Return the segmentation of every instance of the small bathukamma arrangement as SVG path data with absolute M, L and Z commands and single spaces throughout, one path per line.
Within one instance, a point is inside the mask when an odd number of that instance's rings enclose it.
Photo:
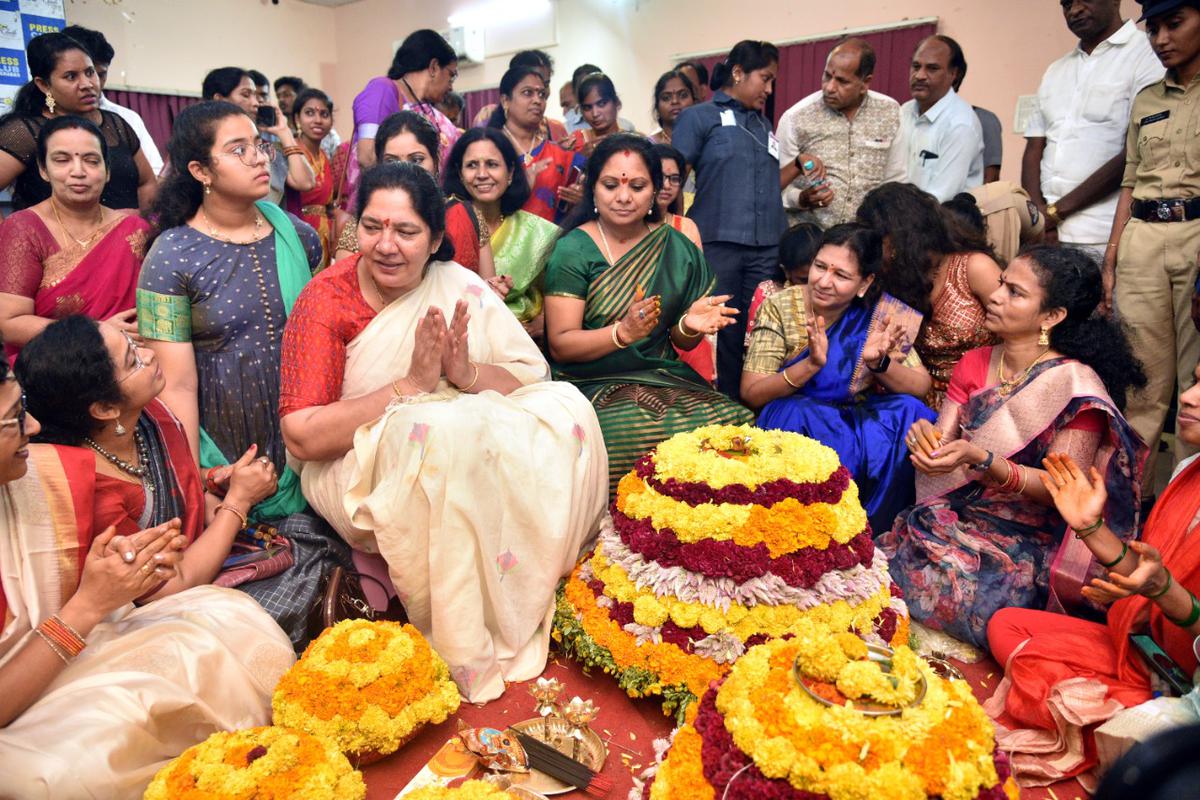
M 366 788 L 361 775 L 335 745 L 303 732 L 276 727 L 261 727 L 232 732 L 217 732 L 201 743 L 190 748 L 159 771 L 144 793 L 145 800 L 362 800 L 366 795 Z
M 459 709 L 460 697 L 447 665 L 413 626 L 388 621 L 346 620 L 324 630 L 280 681 L 272 698 L 274 724 L 305 731 L 333 744 L 360 766 L 395 752 L 428 723 L 438 724 Z
M 611 673 L 630 696 L 662 695 L 664 711 L 679 716 L 751 646 L 785 634 L 806 619 L 833 631 L 854 631 L 870 642 L 889 645 L 908 642 L 908 612 L 888 574 L 886 557 L 875 549 L 856 485 L 832 449 L 799 434 L 741 426 L 710 426 L 672 437 L 641 459 L 619 483 L 610 526 L 603 528 L 595 549 L 560 587 L 555 619 L 556 635 L 566 651 L 587 666 Z
M 1017 800 L 1019 794 L 1004 755 L 996 750 L 992 724 L 963 680 L 945 680 L 904 645 L 893 649 L 866 644 L 858 636 L 834 633 L 807 620 L 795 628 L 791 639 L 776 639 L 748 650 L 722 682 L 705 692 L 691 721 L 676 730 L 669 747 L 644 777 L 642 788 L 631 796 L 651 800 L 682 798 L 695 800 L 780 798 L 847 800 L 882 797 L 892 800 Z

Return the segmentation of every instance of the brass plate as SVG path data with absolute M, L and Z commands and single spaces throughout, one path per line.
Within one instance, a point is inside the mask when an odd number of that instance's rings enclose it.
M 531 770 L 528 774 L 508 773 L 514 788 L 526 788 L 545 795 L 556 795 L 575 791 L 575 787 L 561 782 L 537 770 Z M 578 760 L 599 774 L 607 758 L 607 749 L 599 735 L 589 728 L 584 731 L 584 737 L 580 744 L 580 754 Z M 569 738 L 570 726 L 564 719 L 553 717 L 549 724 L 550 739 L 549 744 L 568 756 L 572 755 L 574 740 Z M 543 741 L 543 718 L 536 718 L 517 723 L 509 727 Z
M 903 709 L 867 701 L 856 701 L 853 706 L 853 710 L 867 717 L 898 716 L 902 714 Z M 838 705 L 812 691 L 804 679 L 797 659 L 793 666 L 793 678 L 812 699 L 826 706 L 833 707 Z M 877 645 L 867 644 L 869 660 L 883 663 L 890 662 L 893 651 L 889 648 Z M 924 673 L 919 673 L 920 680 L 916 697 L 908 707 L 918 707 L 923 700 L 927 690 L 927 681 Z

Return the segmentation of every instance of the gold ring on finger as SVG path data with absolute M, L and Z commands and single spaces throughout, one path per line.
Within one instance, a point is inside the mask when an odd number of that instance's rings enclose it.
M 148 576 L 153 571 L 155 567 L 153 561 L 148 561 L 139 569 L 143 574 Z

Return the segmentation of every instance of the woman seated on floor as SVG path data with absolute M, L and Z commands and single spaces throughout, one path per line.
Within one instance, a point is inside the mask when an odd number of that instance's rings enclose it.
M 440 143 L 438 131 L 428 119 L 413 111 L 401 111 L 388 116 L 379 127 L 374 141 L 375 163 L 409 162 L 423 168 L 437 180 L 440 155 Z M 339 230 L 334 261 L 339 261 L 346 256 L 359 252 L 357 216 L 343 214 L 339 224 Z
M 913 620 L 984 648 L 988 622 L 998 609 L 1011 606 L 1066 611 L 1085 610 L 1081 589 L 1096 564 L 1085 543 L 1063 535 L 1066 527 L 1041 479 L 1040 465 L 1049 452 L 1065 453 L 1102 473 L 1109 496 L 1104 515 L 1113 533 L 1123 541 L 1136 535 L 1141 468 L 1146 448 L 1121 415 L 1128 391 L 1145 384 L 1145 378 L 1118 326 L 1093 314 L 1102 298 L 1099 268 L 1083 250 L 1037 245 L 1010 262 L 987 304 L 986 327 L 1002 344 L 970 351 L 957 365 L 936 423 L 918 421 L 905 439 L 917 472 L 917 504 L 904 512 L 876 542 L 889 557 L 892 577 L 903 591 Z
M 284 335 L 281 427 L 308 500 L 354 548 L 382 555 L 410 619 L 447 661 L 462 692 L 472 702 L 484 702 L 502 695 L 505 681 L 524 681 L 539 675 L 546 663 L 555 589 L 597 527 L 606 502 L 605 457 L 600 428 L 588 403 L 570 384 L 550 382 L 547 362 L 513 315 L 481 278 L 455 263 L 444 230 L 444 199 L 430 175 L 412 165 L 384 164 L 364 172 L 358 195 L 360 255 L 342 260 L 313 279 L 298 300 Z
M 805 285 L 792 286 L 767 298 L 759 310 L 742 376 L 741 397 L 752 407 L 762 409 L 757 424 L 764 429 L 782 429 L 810 436 L 835 449 L 852 474 L 873 530 L 887 529 L 899 511 L 912 502 L 914 474 L 903 443 L 907 430 L 918 419 L 933 420 L 936 414 L 921 401 L 931 382 L 913 346 L 923 315 L 881 290 L 878 278 L 882 256 L 881 235 L 863 225 L 852 223 L 835 226 L 825 232 Z
M 711 296 L 715 280 L 700 251 L 684 234 L 663 223 L 656 199 L 662 183 L 661 161 L 646 138 L 630 134 L 616 134 L 601 140 L 589 161 L 584 196 L 552 254 L 545 273 L 547 343 L 557 373 L 576 384 L 595 406 L 608 450 L 610 490 L 644 453 L 669 436 L 707 424 L 743 424 L 752 421 L 752 412 L 709 388 L 697 373 L 680 359 L 675 349 L 691 350 L 707 335 L 732 323 L 736 310 L 723 305 L 728 296 Z
M 1086 598 L 1110 606 L 1106 624 L 1021 608 L 1000 609 L 991 619 L 987 632 L 992 654 L 1005 669 L 1005 679 L 985 708 L 1003 726 L 997 745 L 1013 755 L 1014 768 L 1023 785 L 1046 784 L 1077 775 L 1089 785 L 1095 780 L 1081 774 L 1097 765 L 1092 729 L 1121 709 L 1146 702 L 1156 694 L 1146 661 L 1129 640 L 1131 634 L 1148 634 L 1189 677 L 1198 667 L 1194 644 L 1200 633 L 1200 550 L 1195 539 L 1200 513 L 1200 459 L 1193 457 L 1181 464 L 1147 520 L 1141 541 L 1124 542 L 1107 517 L 1108 491 L 1096 468 L 1082 469 L 1067 455 L 1055 453 L 1048 458 L 1042 482 L 1073 534 L 1108 573 L 1081 589 Z M 1180 395 L 1176 434 L 1187 444 L 1200 445 L 1200 386 L 1199 382 Z
M 189 545 L 175 578 L 158 589 L 151 599 L 213 582 L 254 505 L 276 492 L 275 466 L 253 446 L 235 463 L 226 481 L 224 498 L 207 494 L 180 423 L 159 399 L 166 382 L 153 352 L 108 323 L 100 323 L 82 316 L 73 316 L 52 324 L 29 344 L 18 359 L 15 372 L 25 390 L 29 409 L 40 420 L 42 429 L 35 441 L 49 445 L 70 485 L 77 518 L 92 518 L 86 535 L 94 536 L 113 525 L 120 536 L 179 518 Z M 213 514 L 206 514 L 206 499 L 212 499 Z
M 0 794 L 25 800 L 107 797 L 138 797 L 163 763 L 215 732 L 269 724 L 271 693 L 294 657 L 288 638 L 255 601 L 240 592 L 209 586 L 192 588 L 139 607 L 134 601 L 175 580 L 183 543 L 177 521 L 121 537 L 111 527 L 95 535 L 87 519 L 92 510 L 75 504 L 61 463 L 48 447 L 27 446 L 41 426 L 24 408 L 22 386 L 7 376 L 7 363 L 0 359 L 0 712 Z
M 85 314 L 97 319 L 107 319 L 122 329 L 136 333 L 135 292 L 150 225 L 133 211 L 109 209 L 101 204 L 101 196 L 109 181 L 109 148 L 104 136 L 93 123 L 80 117 L 68 116 L 51 120 L 41 127 L 37 142 L 37 163 L 50 185 L 50 198 L 11 215 L 0 226 L 0 250 L 5 259 L 0 275 L 0 329 L 10 358 L 51 322 L 71 314 Z
M 530 194 L 530 188 L 516 151 L 502 132 L 494 128 L 474 128 L 467 131 L 453 147 L 447 161 L 442 189 L 450 200 L 446 212 L 446 236 L 453 246 L 456 262 L 480 275 L 494 288 L 534 340 L 542 339 L 544 327 L 542 279 L 546 261 L 559 233 L 558 227 L 548 220 L 522 209 Z

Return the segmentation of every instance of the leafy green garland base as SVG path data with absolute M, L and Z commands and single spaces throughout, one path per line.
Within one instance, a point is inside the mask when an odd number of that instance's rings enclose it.
M 616 678 L 619 687 L 632 697 L 646 697 L 657 694 L 663 698 L 662 708 L 666 715 L 674 714 L 677 725 L 682 725 L 687 707 L 698 698 L 683 684 L 663 686 L 657 675 L 641 667 L 619 668 L 610 651 L 593 640 L 577 618 L 574 610 L 564 595 L 565 582 L 558 587 L 554 623 L 554 637 L 560 644 L 564 652 L 582 664 L 585 669 L 598 668 Z

